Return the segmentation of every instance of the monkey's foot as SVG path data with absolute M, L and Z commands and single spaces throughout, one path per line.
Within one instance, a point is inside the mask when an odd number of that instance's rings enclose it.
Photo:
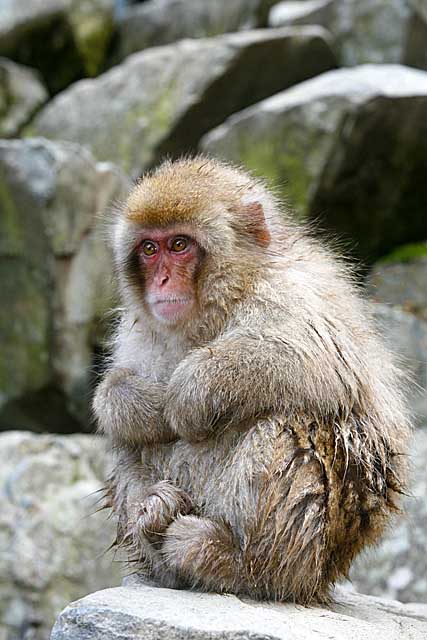
M 168 528 L 165 535 L 162 553 L 167 567 L 176 573 L 189 586 L 201 588 L 205 590 L 226 591 L 235 591 L 240 581 L 241 569 L 241 552 L 229 526 L 223 522 L 219 522 L 190 515 L 178 517 Z
M 192 501 L 188 494 L 184 491 L 165 481 L 156 484 L 149 488 L 146 493 L 143 500 L 138 505 L 136 516 L 135 527 L 139 536 L 144 536 L 148 541 L 153 543 L 160 542 L 165 531 L 178 516 L 188 514 L 192 508 Z

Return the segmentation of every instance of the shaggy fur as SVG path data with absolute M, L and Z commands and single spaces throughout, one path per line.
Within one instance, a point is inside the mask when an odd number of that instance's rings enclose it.
M 110 437 L 117 461 L 109 489 L 112 507 L 118 518 L 118 544 L 125 546 L 140 571 L 158 580 L 162 585 L 247 594 L 255 598 L 294 601 L 304 604 L 327 601 L 334 581 L 346 574 L 355 555 L 366 545 L 374 543 L 381 534 L 405 484 L 405 456 L 410 425 L 401 395 L 401 376 L 375 332 L 367 304 L 353 285 L 349 270 L 303 228 L 290 220 L 262 184 L 241 171 L 203 157 L 164 164 L 134 188 L 114 227 L 114 245 L 118 278 L 124 304 L 110 368 L 97 390 L 94 405 L 100 429 Z M 140 226 L 166 227 L 172 224 L 197 240 L 204 254 L 196 279 L 197 313 L 183 326 L 169 327 L 156 324 L 144 302 L 144 279 L 132 256 Z

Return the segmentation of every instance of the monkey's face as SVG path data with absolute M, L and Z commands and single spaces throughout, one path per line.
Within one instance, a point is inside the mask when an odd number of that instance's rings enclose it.
M 144 292 L 144 302 L 152 316 L 164 324 L 175 325 L 187 319 L 194 310 L 196 303 L 196 272 L 201 260 L 201 250 L 196 240 L 188 235 L 181 233 L 178 227 L 166 229 L 152 228 L 141 231 L 136 249 L 140 274 Z

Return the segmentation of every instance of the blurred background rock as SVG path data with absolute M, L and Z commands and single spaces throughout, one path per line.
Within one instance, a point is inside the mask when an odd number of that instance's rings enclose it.
M 244 165 L 270 182 L 300 218 L 317 221 L 320 234 L 337 238 L 339 250 L 353 257 L 386 340 L 413 378 L 408 397 L 418 425 L 413 444 L 413 495 L 405 499 L 407 518 L 393 523 L 383 543 L 357 562 L 350 576 L 358 591 L 410 601 L 427 602 L 427 80 L 427 0 L 145 0 L 0 0 L 0 363 L 0 489 L 0 640 L 44 640 L 58 611 L 71 600 L 97 588 L 118 584 L 124 569 L 104 553 L 115 535 L 103 512 L 89 518 L 108 465 L 102 442 L 94 435 L 88 404 L 99 371 L 115 299 L 105 224 L 135 178 L 162 158 L 200 150 Z

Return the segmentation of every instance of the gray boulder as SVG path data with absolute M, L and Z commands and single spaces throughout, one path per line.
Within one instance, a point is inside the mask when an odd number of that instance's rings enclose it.
M 94 348 L 101 338 L 100 319 L 111 305 L 113 297 L 110 258 L 105 241 L 104 224 L 98 214 L 106 215 L 113 200 L 124 197 L 129 183 L 122 173 L 111 165 L 95 162 L 89 152 L 76 145 L 36 139 L 0 142 L 0 279 L 2 283 L 2 304 L 0 310 L 0 330 L 2 337 L 2 356 L 0 360 L 0 428 L 20 427 L 38 430 L 53 429 L 65 432 L 79 429 L 79 423 L 87 425 L 87 409 L 90 373 Z
M 125 62 L 96 79 L 81 81 L 58 96 L 38 114 L 29 130 L 30 133 L 56 139 L 66 139 L 88 145 L 98 159 L 114 161 L 127 171 L 137 174 L 166 153 L 174 155 L 196 148 L 200 136 L 235 111 L 282 89 L 334 66 L 335 62 L 324 31 L 316 27 L 302 27 L 293 29 L 248 31 L 214 38 L 182 41 L 176 44 L 150 49 L 129 57 Z
M 376 304 L 374 308 L 375 315 L 390 349 L 396 354 L 401 363 L 402 368 L 410 375 L 407 385 L 407 392 L 411 409 L 417 418 L 422 422 L 427 422 L 427 321 L 420 318 L 397 307 L 393 307 L 382 304 Z M 412 285 L 408 284 L 408 289 Z
M 413 640 L 423 640 L 427 633 L 427 605 L 403 605 L 399 602 L 382 600 L 368 596 L 339 592 L 335 603 L 329 608 L 306 608 L 289 604 L 262 603 L 229 595 L 206 594 L 158 588 L 141 583 L 128 586 L 101 591 L 69 605 L 61 614 L 52 631 L 51 640 L 140 640 L 148 638 L 152 640 L 238 640 L 306 640 L 314 638 L 321 640 L 339 640 L 350 637 L 354 640 L 366 640 L 371 637 L 380 640 L 399 640 L 406 638 Z
M 291 1 L 285 0 L 273 6 L 269 14 L 268 21 L 269 26 L 274 28 L 307 24 L 315 24 L 329 27 L 334 24 L 337 0 L 303 0 Z
M 96 75 L 104 63 L 113 32 L 113 22 L 114 0 L 40 0 L 0 0 L 0 54 L 40 70 L 50 91 L 54 93 L 62 89 L 78 78 L 88 75 Z
M 411 409 L 422 424 L 427 422 L 427 245 L 421 244 L 400 247 L 386 258 L 373 266 L 366 280 L 366 291 L 375 302 L 374 313 L 390 349 L 396 354 L 402 366 L 409 374 L 408 393 Z M 401 598 L 397 593 L 393 596 Z
M 358 591 L 383 597 L 398 599 L 405 602 L 418 601 L 427 602 L 427 559 L 426 550 L 427 512 L 427 478 L 425 468 L 427 456 L 427 351 L 427 322 L 418 316 L 403 309 L 418 310 L 427 308 L 426 301 L 427 292 L 425 259 L 421 258 L 407 263 L 376 264 L 368 280 L 368 292 L 381 302 L 375 304 L 374 313 L 390 349 L 396 354 L 405 370 L 410 374 L 412 380 L 407 384 L 410 407 L 424 428 L 418 429 L 412 442 L 410 459 L 411 477 L 409 495 L 403 499 L 403 517 L 397 517 L 378 546 L 357 559 L 350 573 L 350 578 Z M 399 305 L 394 308 L 383 303 Z
M 23 432 L 0 433 L 0 491 L 1 499 L 0 524 L 0 637 L 9 640 L 45 640 L 57 615 L 67 602 L 80 597 L 93 590 L 120 583 L 121 572 L 117 563 L 112 563 L 112 555 L 104 553 L 114 538 L 114 527 L 105 512 L 94 513 L 97 508 L 97 494 L 108 471 L 103 443 L 98 437 L 80 435 L 64 437 L 46 435 L 40 436 Z
M 357 255 L 368 261 L 391 250 L 396 245 L 417 240 L 427 235 L 427 218 L 424 211 L 427 198 L 427 183 L 424 179 L 427 150 L 427 73 L 398 65 L 366 65 L 356 68 L 331 71 L 282 92 L 232 116 L 202 139 L 200 148 L 215 155 L 244 164 L 257 173 L 270 179 L 299 214 L 320 219 L 323 227 L 357 242 Z
M 405 497 L 403 504 L 404 516 L 398 518 L 388 530 L 383 540 L 377 548 L 367 552 L 355 562 L 350 573 L 351 581 L 358 591 L 388 598 L 398 599 L 405 602 L 417 601 L 427 603 L 427 556 L 426 552 L 427 506 L 426 498 L 427 490 L 426 462 L 427 458 L 427 428 L 417 430 L 412 444 L 410 496 Z
M 396 306 L 413 313 L 427 320 L 427 243 L 415 245 L 410 245 L 398 248 L 395 252 L 382 261 L 374 265 L 367 280 L 368 291 L 377 301 Z
M 121 60 L 130 54 L 146 48 L 170 43 L 183 38 L 190 38 L 210 37 L 224 33 L 257 26 L 256 21 L 256 12 L 260 0 L 203 0 L 149 0 L 141 4 L 131 5 L 127 7 L 118 20 L 117 28 L 118 49 L 116 55 L 117 59 Z
M 351 66 L 366 63 L 402 63 L 427 69 L 427 60 L 426 45 L 427 29 L 426 6 L 424 0 L 302 0 L 292 2 L 284 1 L 277 4 L 271 9 L 269 16 L 269 25 L 273 27 L 290 26 L 306 24 L 319 24 L 328 29 L 333 35 L 341 64 Z
M 23 126 L 27 124 L 36 110 L 49 98 L 38 73 L 4 58 L 0 58 L 0 137 L 6 138 L 17 136 Z

